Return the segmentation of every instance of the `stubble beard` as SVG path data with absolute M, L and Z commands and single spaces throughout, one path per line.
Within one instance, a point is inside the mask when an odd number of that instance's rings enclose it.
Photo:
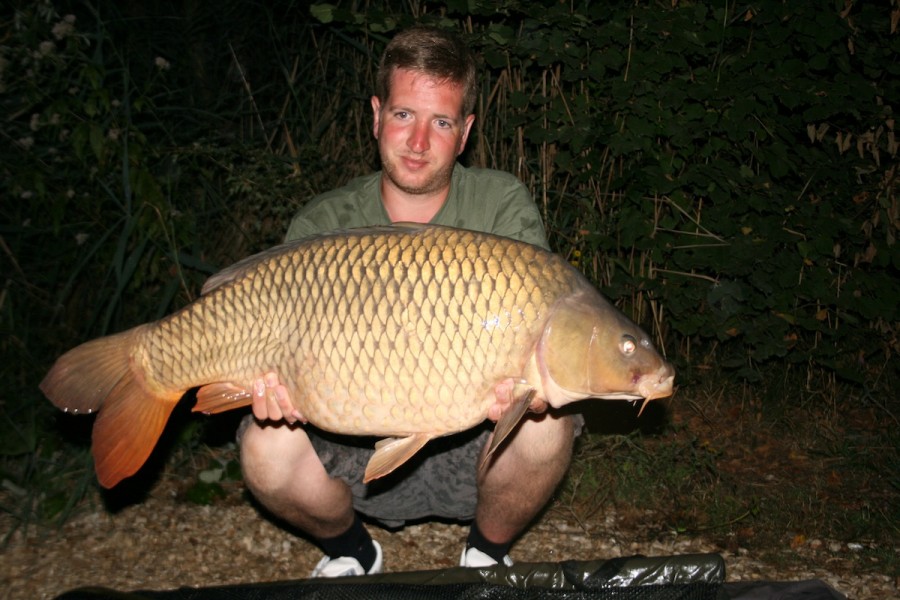
M 420 184 L 416 185 L 406 183 L 401 179 L 402 175 L 401 171 L 396 164 L 382 155 L 381 159 L 382 169 L 384 173 L 392 183 L 392 184 L 405 193 L 412 195 L 425 195 L 437 192 L 445 189 L 449 187 L 455 162 L 445 165 Z

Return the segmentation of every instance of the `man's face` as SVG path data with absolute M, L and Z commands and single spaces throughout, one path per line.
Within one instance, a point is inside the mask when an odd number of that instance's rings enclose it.
M 378 141 L 379 151 L 387 185 L 391 185 L 408 194 L 432 194 L 448 188 L 457 156 L 463 151 L 475 115 L 462 116 L 463 87 L 444 82 L 439 82 L 421 73 L 397 68 L 392 75 L 389 98 L 383 103 L 376 96 L 371 99 L 374 116 L 374 135 Z

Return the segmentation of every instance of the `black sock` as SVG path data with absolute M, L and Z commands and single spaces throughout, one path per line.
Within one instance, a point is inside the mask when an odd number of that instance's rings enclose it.
M 376 554 L 372 539 L 360 520 L 359 516 L 355 515 L 354 520 L 349 529 L 336 537 L 318 540 L 321 547 L 328 556 L 332 558 L 345 557 L 352 557 L 358 560 L 366 572 L 370 570 L 375 562 Z
M 512 542 L 500 544 L 492 542 L 486 539 L 478 528 L 476 523 L 473 520 L 467 540 L 466 549 L 473 547 L 477 549 L 491 557 L 502 565 L 504 557 L 508 554 Z

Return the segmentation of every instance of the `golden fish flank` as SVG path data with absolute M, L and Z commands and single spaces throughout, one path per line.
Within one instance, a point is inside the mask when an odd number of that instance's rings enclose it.
M 432 438 L 472 427 L 483 420 L 497 399 L 514 395 L 518 410 L 508 410 L 497 426 L 497 441 L 510 432 L 531 401 L 558 406 L 587 397 L 656 398 L 671 394 L 674 371 L 654 350 L 646 335 L 600 296 L 581 275 L 560 258 L 535 246 L 486 234 L 435 226 L 396 226 L 347 231 L 286 244 L 240 261 L 209 280 L 200 299 L 162 320 L 80 345 L 60 358 L 40 386 L 58 407 L 81 412 L 101 409 L 94 427 L 93 447 L 98 478 L 107 487 L 134 473 L 148 457 L 174 405 L 187 389 L 199 386 L 197 411 L 214 412 L 245 406 L 251 401 L 251 381 L 272 369 L 288 387 L 299 411 L 315 425 L 333 432 L 398 437 L 380 445 L 366 474 L 367 480 L 390 472 Z

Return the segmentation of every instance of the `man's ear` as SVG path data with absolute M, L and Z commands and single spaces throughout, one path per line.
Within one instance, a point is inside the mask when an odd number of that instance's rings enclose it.
M 373 95 L 370 100 L 373 113 L 373 135 L 376 140 L 379 136 L 380 124 L 380 119 L 381 101 L 377 96 Z
M 464 151 L 465 147 L 471 128 L 474 123 L 475 119 L 475 113 L 469 115 L 465 118 L 462 135 L 458 146 L 457 155 L 458 156 Z

